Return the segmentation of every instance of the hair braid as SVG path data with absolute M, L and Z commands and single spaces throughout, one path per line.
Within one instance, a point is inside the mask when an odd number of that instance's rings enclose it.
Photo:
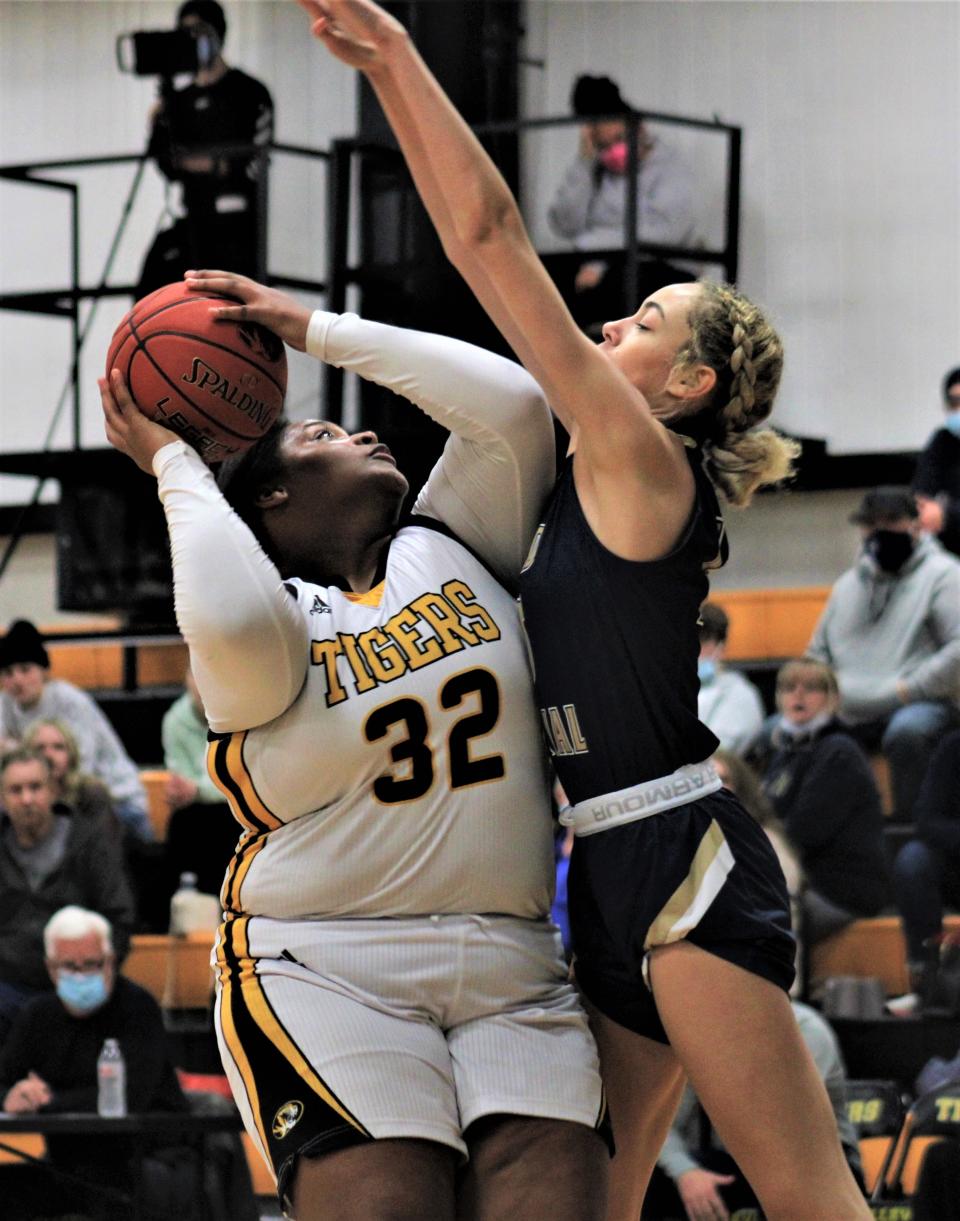
M 710 402 L 703 410 L 713 421 L 707 430 L 706 469 L 726 499 L 736 506 L 747 505 L 758 486 L 778 482 L 790 475 L 799 447 L 772 430 L 755 428 L 770 415 L 782 372 L 783 353 L 780 338 L 759 309 L 731 285 L 702 280 L 702 298 L 690 314 L 691 339 L 679 356 L 681 363 L 705 363 L 717 372 L 717 382 Z

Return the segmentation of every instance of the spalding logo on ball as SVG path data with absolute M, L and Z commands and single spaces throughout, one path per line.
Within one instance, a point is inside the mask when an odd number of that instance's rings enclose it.
M 116 329 L 107 355 L 107 376 L 114 367 L 120 371 L 136 404 L 145 415 L 171 429 L 198 450 L 209 465 L 246 450 L 267 431 L 282 411 L 288 375 L 284 345 L 274 333 L 257 323 L 216 321 L 209 311 L 218 302 L 237 304 L 231 297 L 188 289 L 183 281 L 160 289 L 138 301 Z

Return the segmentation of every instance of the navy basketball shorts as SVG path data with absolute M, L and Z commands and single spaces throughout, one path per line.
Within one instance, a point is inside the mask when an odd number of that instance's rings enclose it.
M 383 1138 L 414 1138 L 446 1145 L 462 1159 L 469 1153 L 464 1133 L 477 1118 L 499 1114 L 566 1120 L 596 1128 L 606 1140 L 607 1119 L 597 1052 L 579 996 L 569 980 L 557 929 L 548 921 L 457 914 L 385 919 L 276 920 L 263 917 L 237 917 L 223 924 L 215 951 L 217 974 L 216 1026 L 223 1064 L 247 1130 L 275 1175 L 281 1202 L 289 1197 L 299 1156 L 310 1157 Z
M 660 1042 L 669 1042 L 647 982 L 647 957 L 652 949 L 684 939 L 789 991 L 795 977 L 795 939 L 791 931 L 790 900 L 780 864 L 767 835 L 730 792 L 723 789 L 688 804 L 575 840 L 568 878 L 568 896 L 576 975 L 582 993 L 597 1010 L 626 1028 Z

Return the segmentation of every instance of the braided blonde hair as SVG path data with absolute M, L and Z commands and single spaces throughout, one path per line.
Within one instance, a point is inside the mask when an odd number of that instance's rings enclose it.
M 755 427 L 769 416 L 781 376 L 783 360 L 782 341 L 759 309 L 731 285 L 703 280 L 700 301 L 692 308 L 689 321 L 691 336 L 678 355 L 679 365 L 702 363 L 714 369 L 718 380 L 704 413 L 710 422 L 705 443 L 705 469 L 726 500 L 736 507 L 746 506 L 759 486 L 780 482 L 791 474 L 800 446 L 768 428 Z

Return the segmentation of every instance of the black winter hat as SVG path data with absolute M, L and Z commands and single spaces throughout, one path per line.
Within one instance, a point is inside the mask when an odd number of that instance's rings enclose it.
M 575 80 L 571 96 L 571 105 L 575 115 L 586 118 L 630 112 L 634 109 L 621 95 L 618 85 L 611 78 L 604 76 L 581 75 Z
M 0 642 L 0 669 L 20 663 L 35 663 L 46 669 L 50 668 L 50 660 L 41 636 L 37 629 L 30 621 L 20 619 L 13 622 Z
M 226 29 L 226 19 L 221 5 L 215 0 L 186 0 L 181 5 L 177 14 L 177 27 L 181 24 L 184 18 L 188 16 L 194 16 L 214 30 L 222 43 L 225 37 Z

